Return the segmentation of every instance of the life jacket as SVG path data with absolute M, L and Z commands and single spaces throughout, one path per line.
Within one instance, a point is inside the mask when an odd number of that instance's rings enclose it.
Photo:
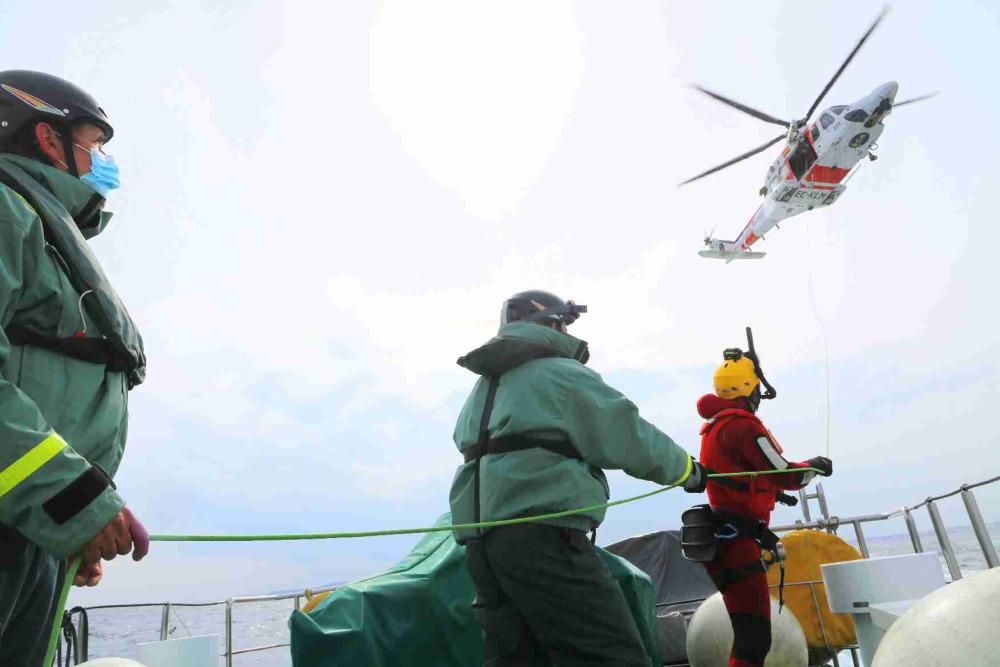
M 5 328 L 5 333 L 12 344 L 39 346 L 77 359 L 106 365 L 110 370 L 124 373 L 130 390 L 144 380 L 146 363 L 141 336 L 121 300 L 111 285 L 76 224 L 60 201 L 27 173 L 15 165 L 1 165 L 0 182 L 9 187 L 22 197 L 41 219 L 46 241 L 78 294 L 87 296 L 81 301 L 98 329 L 97 335 L 61 337 L 49 337 L 13 322 Z
M 776 490 L 758 477 L 710 478 L 706 487 L 709 503 L 713 507 L 768 521 L 775 504 Z M 706 467 L 717 473 L 747 472 L 734 455 L 738 454 L 739 448 L 757 446 L 752 440 L 742 443 L 731 443 L 727 449 L 720 444 L 720 436 L 728 424 L 741 419 L 748 419 L 759 425 L 762 432 L 766 432 L 766 428 L 758 417 L 751 412 L 737 408 L 726 408 L 717 413 L 702 426 L 701 433 L 702 440 L 699 460 Z

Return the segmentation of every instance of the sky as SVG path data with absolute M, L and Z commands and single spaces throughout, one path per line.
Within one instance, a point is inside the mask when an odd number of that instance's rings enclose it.
M 865 162 L 835 206 L 788 220 L 759 245 L 766 259 L 726 265 L 696 256 L 706 232 L 733 239 L 756 207 L 771 152 L 681 189 L 674 184 L 769 139 L 773 128 L 691 91 L 693 81 L 781 117 L 801 116 L 877 13 L 872 2 L 756 3 L 451 1 L 310 3 L 243 1 L 92 2 L 79 12 L 51 12 L 40 2 L 7 7 L 0 31 L 8 67 L 47 71 L 73 81 L 96 95 L 117 129 L 109 148 L 122 168 L 123 187 L 109 200 L 116 219 L 92 245 L 144 334 L 149 362 L 147 382 L 131 393 L 129 445 L 115 482 L 131 507 L 153 533 L 250 533 L 364 530 L 429 525 L 447 509 L 448 488 L 459 458 L 450 439 L 454 421 L 475 378 L 454 361 L 495 333 L 501 301 L 521 289 L 543 288 L 591 307 L 571 332 L 591 343 L 591 366 L 638 404 L 642 414 L 694 454 L 699 445 L 695 400 L 708 390 L 723 347 L 742 346 L 748 324 L 778 396 L 760 411 L 792 460 L 829 453 L 836 475 L 822 482 L 834 515 L 882 513 L 999 473 L 1000 429 L 989 416 L 1000 398 L 993 247 L 1000 129 L 993 63 L 1000 60 L 1000 9 L 988 1 L 898 3 L 822 105 L 849 104 L 888 80 L 899 81 L 901 99 L 940 89 L 935 99 L 898 110 L 887 119 L 876 162 Z M 99 588 L 74 592 L 71 605 L 154 600 L 197 601 L 311 586 L 373 574 L 403 558 L 416 537 L 262 544 L 157 544 L 143 563 L 115 560 Z M 700 499 L 675 491 L 610 511 L 598 537 L 601 544 L 679 525 L 680 512 Z M 652 484 L 611 473 L 613 499 L 653 490 Z M 985 517 L 1000 520 L 1000 490 L 989 486 L 976 492 Z M 966 524 L 960 501 L 940 504 L 949 523 Z M 870 532 L 904 532 L 901 519 Z M 781 509 L 774 521 L 793 521 L 800 511 Z

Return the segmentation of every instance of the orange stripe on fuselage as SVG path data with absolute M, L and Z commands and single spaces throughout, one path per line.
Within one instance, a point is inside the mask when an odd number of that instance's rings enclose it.
M 838 184 L 848 175 L 851 169 L 844 169 L 836 167 L 830 167 L 819 165 L 815 165 L 807 175 L 804 181 Z

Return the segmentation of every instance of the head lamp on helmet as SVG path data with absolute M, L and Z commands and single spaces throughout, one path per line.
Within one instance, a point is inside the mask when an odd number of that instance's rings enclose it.
M 721 398 L 728 399 L 757 396 L 761 399 L 772 399 L 776 397 L 776 392 L 764 376 L 754 345 L 751 327 L 746 327 L 748 350 L 744 352 L 738 348 L 728 348 L 723 352 L 724 362 L 717 369 L 713 378 L 713 382 L 716 394 Z M 759 393 L 761 384 L 765 390 Z
M 533 290 L 516 293 L 504 302 L 501 313 L 501 325 L 519 321 L 543 324 L 551 322 L 560 322 L 568 326 L 577 320 L 581 314 L 587 312 L 587 306 L 576 304 L 573 300 L 565 301 L 551 293 L 539 290 Z

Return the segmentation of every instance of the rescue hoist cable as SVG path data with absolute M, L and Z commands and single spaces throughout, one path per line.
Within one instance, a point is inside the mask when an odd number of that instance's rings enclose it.
M 820 329 L 823 341 L 824 351 L 825 381 L 826 408 L 825 443 L 825 457 L 830 459 L 831 422 L 832 418 L 832 406 L 830 386 L 830 371 L 828 338 L 824 321 L 821 317 L 817 308 L 813 284 L 813 273 L 812 262 L 809 262 L 808 277 L 807 283 L 811 309 Z M 809 225 L 807 232 L 807 256 L 812 256 L 812 225 Z

